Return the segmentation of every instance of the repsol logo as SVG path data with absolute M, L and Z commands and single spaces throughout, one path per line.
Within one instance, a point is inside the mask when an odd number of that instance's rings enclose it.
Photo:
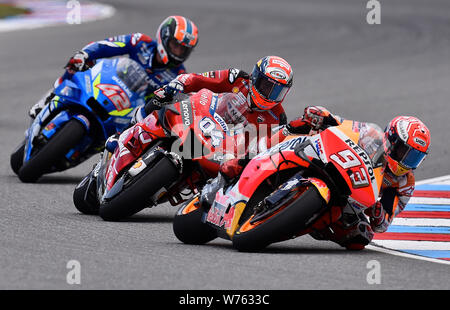
M 257 155 L 258 158 L 265 156 L 270 156 L 278 152 L 283 151 L 294 151 L 296 146 L 302 143 L 306 140 L 308 139 L 308 137 L 303 136 L 283 142 L 267 150 L 262 152 Z
M 358 155 L 363 161 L 364 164 L 366 165 L 369 176 L 372 182 L 375 181 L 374 170 L 373 172 L 372 162 L 370 158 L 364 150 L 350 139 L 346 139 L 345 141 Z
M 183 101 L 181 103 L 181 111 L 183 124 L 188 127 L 191 125 L 191 111 L 188 103 L 187 103 Z

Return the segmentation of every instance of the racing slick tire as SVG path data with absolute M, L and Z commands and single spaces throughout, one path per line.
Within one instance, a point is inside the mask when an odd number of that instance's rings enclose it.
M 244 252 L 256 252 L 261 250 L 273 243 L 282 241 L 293 237 L 301 231 L 310 226 L 312 220 L 324 210 L 325 201 L 314 186 L 309 186 L 304 193 L 292 202 L 288 202 L 286 206 L 281 207 L 270 216 L 252 224 L 250 222 L 253 216 L 242 224 L 232 238 L 233 247 L 239 251 Z
M 217 238 L 217 233 L 215 229 L 201 221 L 203 212 L 202 207 L 195 207 L 194 203 L 198 202 L 198 197 L 195 198 L 184 204 L 177 212 L 173 221 L 173 231 L 178 240 L 186 244 L 195 244 L 197 245 L 204 244 Z
M 86 176 L 77 186 L 74 191 L 73 196 L 73 201 L 75 206 L 77 210 L 84 214 L 91 215 L 99 215 L 99 203 L 98 199 L 96 195 L 96 191 L 97 191 L 95 179 L 91 180 L 91 176 L 92 172 Z
M 43 174 L 49 171 L 49 170 L 56 161 L 62 158 L 75 146 L 79 143 L 85 134 L 86 130 L 84 126 L 77 120 L 71 119 L 57 132 L 55 134 L 30 160 L 24 163 L 18 172 L 19 179 L 23 182 L 28 183 L 36 182 Z
M 10 164 L 13 171 L 16 175 L 18 174 L 19 170 L 23 164 L 25 142 L 22 142 L 15 150 L 11 155 L 10 158 Z
M 100 204 L 99 213 L 100 217 L 106 221 L 118 221 L 133 215 L 137 213 L 153 203 L 152 198 L 162 187 L 167 188 L 177 180 L 179 176 L 179 171 L 173 162 L 168 157 L 164 157 L 152 166 L 147 168 L 136 176 L 132 182 L 124 187 L 118 194 L 111 199 Z

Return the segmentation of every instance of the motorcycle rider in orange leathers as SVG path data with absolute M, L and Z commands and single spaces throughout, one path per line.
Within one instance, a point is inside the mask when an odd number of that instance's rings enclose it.
M 363 212 L 369 217 L 369 219 L 361 213 L 356 216 L 353 212 L 346 213 L 346 208 L 332 208 L 329 216 L 323 216 L 323 223 L 318 223 L 315 230 L 310 234 L 314 238 L 320 240 L 330 240 L 350 250 L 360 250 L 370 243 L 375 233 L 381 233 L 386 231 L 394 218 L 404 209 L 414 191 L 415 181 L 413 170 L 417 168 L 426 157 L 430 143 L 430 133 L 425 124 L 416 117 L 406 116 L 398 116 L 389 122 L 382 139 L 385 156 L 384 176 L 378 202 Z M 344 119 L 330 113 L 327 109 L 319 106 L 310 106 L 305 109 L 303 117 L 291 121 L 284 129 L 279 131 L 278 135 L 271 138 L 279 144 L 288 134 L 314 134 L 330 126 L 336 126 L 341 124 Z M 220 166 L 220 175 L 229 180 L 236 177 L 241 173 L 249 159 L 242 158 L 229 160 Z M 210 191 L 204 200 L 210 203 L 213 198 L 214 190 L 205 188 Z

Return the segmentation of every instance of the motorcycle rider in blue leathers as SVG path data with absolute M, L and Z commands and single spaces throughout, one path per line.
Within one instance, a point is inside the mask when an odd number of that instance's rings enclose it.
M 140 33 L 136 33 L 112 37 L 102 41 L 92 42 L 79 51 L 70 59 L 65 68 L 66 72 L 63 76 L 57 79 L 54 86 L 55 88 L 65 79 L 70 78 L 75 72 L 87 70 L 94 65 L 97 59 L 126 55 L 141 65 L 148 72 L 149 84 L 148 95 L 171 81 L 180 74 L 185 73 L 185 68 L 183 64 L 197 44 L 198 40 L 198 30 L 196 25 L 189 19 L 181 16 L 169 16 L 162 22 L 157 31 L 155 41 L 147 35 Z M 33 119 L 52 98 L 52 89 L 30 109 L 29 114 Z M 147 116 L 143 107 L 139 107 L 134 111 L 133 122 L 139 121 Z

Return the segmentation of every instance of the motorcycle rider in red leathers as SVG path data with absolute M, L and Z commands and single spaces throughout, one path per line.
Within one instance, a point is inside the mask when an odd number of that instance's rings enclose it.
M 415 117 L 405 116 L 398 116 L 391 121 L 386 128 L 383 140 L 383 145 L 385 152 L 385 159 L 384 176 L 379 201 L 373 206 L 364 211 L 369 220 L 361 213 L 355 217 L 353 212 L 346 213 L 346 208 L 332 208 L 329 216 L 322 217 L 322 222 L 315 225 L 315 230 L 310 234 L 314 238 L 320 240 L 330 240 L 350 250 L 360 250 L 370 243 L 375 233 L 385 232 L 394 219 L 405 207 L 414 191 L 415 181 L 413 170 L 417 168 L 426 157 L 430 143 L 430 133 L 425 124 Z M 269 143 L 269 146 L 280 142 L 290 134 L 314 134 L 330 126 L 336 126 L 342 123 L 343 119 L 330 113 L 327 109 L 319 106 L 310 106 L 305 109 L 303 117 L 292 121 L 272 139 L 275 143 Z M 220 175 L 224 175 L 228 180 L 237 177 L 242 171 L 249 160 L 237 159 L 231 159 L 220 166 Z M 209 193 L 209 200 L 213 195 Z
M 181 74 L 165 86 L 154 92 L 161 105 L 170 102 L 175 94 L 180 93 L 184 93 L 197 92 L 204 88 L 216 93 L 223 93 L 230 92 L 242 95 L 243 98 L 247 98 L 248 108 L 244 116 L 247 123 L 256 125 L 260 124 L 273 125 L 285 125 L 288 121 L 284 110 L 281 104 L 293 83 L 293 72 L 291 67 L 287 61 L 280 57 L 274 56 L 266 56 L 259 60 L 255 66 L 251 75 L 241 70 L 234 68 L 223 70 L 212 71 L 201 74 L 193 73 Z M 145 106 L 143 116 L 147 115 L 157 107 L 153 103 L 155 102 L 150 102 Z M 143 119 L 136 119 L 137 123 Z

